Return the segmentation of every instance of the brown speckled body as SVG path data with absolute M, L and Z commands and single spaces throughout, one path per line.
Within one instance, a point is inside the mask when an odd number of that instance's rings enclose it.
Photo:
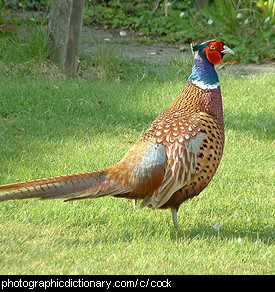
M 200 114 L 201 122 L 201 132 L 206 134 L 205 135 L 198 154 L 197 163 L 195 167 L 196 171 L 192 178 L 192 183 L 183 187 L 178 191 L 174 193 L 167 203 L 162 206 L 162 208 L 169 208 L 167 207 L 178 209 L 181 204 L 186 200 L 198 195 L 209 183 L 212 179 L 217 170 L 221 160 L 223 152 L 224 144 L 224 128 L 223 124 L 216 118 L 210 115 L 206 114 Z
M 160 207 L 163 208 L 173 208 L 178 209 L 181 204 L 187 199 L 191 198 L 199 194 L 209 183 L 216 172 L 222 157 L 224 145 L 224 129 L 222 101 L 220 87 L 213 89 L 201 89 L 189 81 L 181 93 L 163 113 L 159 115 L 146 132 L 143 138 L 147 139 L 151 136 L 155 137 L 157 143 L 168 144 L 188 142 L 193 139 L 199 134 L 203 133 L 204 135 L 198 151 L 195 168 L 195 173 L 191 175 L 191 183 L 186 185 L 175 192 L 167 202 Z M 160 131 L 162 135 L 157 135 Z

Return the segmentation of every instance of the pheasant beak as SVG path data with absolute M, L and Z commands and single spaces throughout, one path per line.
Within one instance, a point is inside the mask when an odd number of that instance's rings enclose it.
M 221 53 L 226 54 L 233 54 L 234 56 L 234 54 L 233 50 L 232 50 L 225 45 L 223 47 L 223 51 L 222 49 Z

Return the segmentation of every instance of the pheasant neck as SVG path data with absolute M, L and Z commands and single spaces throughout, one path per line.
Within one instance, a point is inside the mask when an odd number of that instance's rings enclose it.
M 197 86 L 202 89 L 215 89 L 219 87 L 219 80 L 214 65 L 208 61 L 208 59 L 199 55 L 198 55 L 195 60 L 189 80 L 191 82 Z

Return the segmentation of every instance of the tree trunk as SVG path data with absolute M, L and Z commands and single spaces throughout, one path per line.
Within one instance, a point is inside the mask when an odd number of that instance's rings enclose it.
M 76 73 L 77 69 L 79 48 L 80 44 L 81 36 L 83 15 L 84 5 L 85 0 L 52 0 L 51 8 L 50 13 L 50 18 L 49 27 L 52 44 L 53 51 L 51 57 L 52 61 L 58 65 L 62 72 L 70 76 L 72 76 Z

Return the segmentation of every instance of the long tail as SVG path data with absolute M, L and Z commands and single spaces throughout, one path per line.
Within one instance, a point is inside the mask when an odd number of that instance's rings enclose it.
M 95 171 L 62 176 L 55 177 L 24 182 L 5 185 L 0 186 L 0 201 L 34 198 L 47 199 L 65 198 L 67 200 L 74 200 L 99 197 L 109 195 L 113 195 L 125 193 L 130 189 L 119 186 L 116 181 L 109 180 L 105 170 L 100 171 Z

